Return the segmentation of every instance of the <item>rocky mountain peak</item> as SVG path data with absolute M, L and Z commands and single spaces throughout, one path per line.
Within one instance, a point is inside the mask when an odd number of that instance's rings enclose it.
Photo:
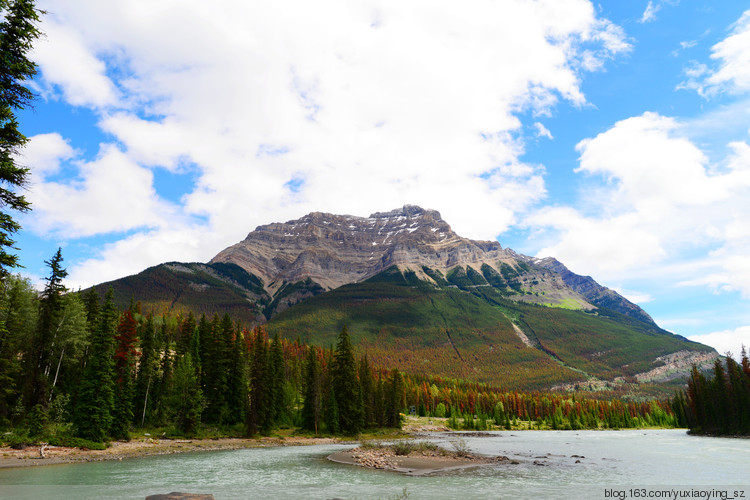
M 329 289 L 366 279 L 393 265 L 397 265 L 420 270 L 422 266 L 443 270 L 459 265 L 508 258 L 498 242 L 476 242 L 458 236 L 436 211 L 413 205 L 404 206 L 387 212 L 375 212 L 368 217 L 312 212 L 296 220 L 259 226 L 241 242 L 220 252 L 211 262 L 233 263 L 262 278 L 271 292 L 283 282 L 291 283 L 308 278 Z
M 539 259 L 526 256 L 504 248 L 496 241 L 477 241 L 464 238 L 455 233 L 438 212 L 413 205 L 404 206 L 387 212 L 376 212 L 367 217 L 314 212 L 295 220 L 259 226 L 242 241 L 222 251 L 211 260 L 209 264 L 234 264 L 260 279 L 265 290 L 271 297 L 293 293 L 282 289 L 299 282 L 308 283 L 301 288 L 309 291 L 311 286 L 319 292 L 366 280 L 394 266 L 403 272 L 413 272 L 419 279 L 441 286 L 448 284 L 467 287 L 499 286 L 508 290 L 516 300 L 545 304 L 559 304 L 588 310 L 601 306 L 611 308 L 651 323 L 651 318 L 637 306 L 590 278 L 577 275 L 553 258 Z M 289 305 L 306 297 L 308 292 L 299 292 L 303 295 L 289 300 Z

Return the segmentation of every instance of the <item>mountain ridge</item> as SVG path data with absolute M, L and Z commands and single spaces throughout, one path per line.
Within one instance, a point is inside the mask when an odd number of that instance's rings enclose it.
M 310 279 L 326 290 L 332 290 L 345 284 L 362 282 L 395 265 L 401 270 L 413 271 L 420 279 L 439 285 L 440 278 L 435 277 L 436 270 L 444 277 L 453 272 L 479 274 L 483 278 L 474 278 L 478 287 L 506 281 L 509 295 L 516 300 L 551 305 L 560 305 L 590 311 L 601 305 L 653 324 L 651 317 L 638 306 L 615 292 L 600 285 L 590 277 L 576 275 L 554 258 L 539 259 L 523 255 L 503 247 L 499 242 L 473 240 L 459 236 L 441 216 L 439 212 L 414 205 L 405 205 L 400 208 L 363 217 L 313 212 L 295 220 L 258 226 L 241 241 L 219 252 L 208 264 L 231 263 L 260 278 L 269 296 L 274 296 L 285 284 Z
M 684 379 L 692 365 L 708 366 L 717 355 L 714 350 L 663 330 L 640 307 L 589 277 L 576 274 L 556 259 L 524 256 L 496 242 L 470 240 L 456 234 L 437 211 L 409 205 L 364 217 L 313 212 L 293 221 L 260 225 L 243 240 L 219 252 L 209 263 L 165 263 L 104 285 L 113 285 L 117 304 L 125 308 L 134 296 L 142 301 L 142 309 L 159 314 L 226 313 L 249 327 L 265 324 L 268 332 L 323 346 L 329 346 L 343 326 L 349 327 L 355 347 L 384 368 L 400 368 L 416 373 L 454 377 L 528 389 L 587 387 L 593 390 L 666 384 L 661 391 L 674 389 L 671 381 Z

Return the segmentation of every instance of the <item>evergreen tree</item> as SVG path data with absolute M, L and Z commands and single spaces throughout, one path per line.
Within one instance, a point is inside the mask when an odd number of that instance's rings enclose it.
M 247 357 L 243 336 L 238 327 L 233 330 L 231 357 L 232 362 L 230 367 L 229 382 L 228 405 L 228 415 L 227 422 L 234 424 L 243 422 L 245 418 L 246 406 L 248 395 Z
M 79 382 L 82 375 L 82 366 L 90 337 L 86 317 L 85 307 L 78 294 L 68 294 L 62 297 L 62 311 L 58 319 L 55 329 L 55 339 L 52 345 L 52 370 L 49 374 L 51 381 L 49 396 L 49 402 L 51 402 L 57 387 L 61 386 L 60 394 L 65 394 L 67 390 L 74 391 Z
M 38 404 L 44 407 L 48 404 L 49 386 L 49 377 L 52 360 L 52 352 L 62 317 L 63 308 L 62 303 L 64 294 L 67 290 L 61 281 L 67 276 L 67 272 L 62 266 L 63 260 L 60 247 L 50 261 L 45 261 L 51 271 L 39 300 L 39 311 L 38 324 L 27 361 L 26 372 L 28 377 L 25 406 L 29 409 Z
M 252 348 L 251 374 L 250 385 L 250 403 L 247 421 L 247 435 L 253 435 L 259 432 L 266 433 L 271 429 L 272 425 L 269 400 L 268 381 L 268 358 L 267 337 L 263 328 L 256 327 Z
M 111 428 L 111 435 L 119 439 L 127 437 L 130 425 L 133 421 L 134 413 L 133 409 L 135 365 L 137 336 L 137 323 L 130 309 L 126 309 L 123 313 L 117 328 L 115 339 L 116 346 L 115 353 L 115 390 L 113 420 Z
M 201 389 L 196 376 L 196 370 L 192 362 L 192 355 L 188 352 L 177 360 L 174 372 L 174 381 L 171 405 L 175 411 L 175 423 L 177 428 L 184 434 L 189 436 L 194 435 L 200 423 L 203 406 L 203 398 Z
M 305 372 L 305 389 L 302 414 L 302 424 L 303 428 L 314 431 L 317 435 L 321 420 L 322 402 L 321 386 L 322 380 L 318 349 L 313 346 L 309 346 L 306 359 Z
M 78 436 L 95 441 L 104 441 L 108 435 L 112 421 L 112 414 L 114 403 L 114 339 L 118 315 L 113 300 L 113 289 L 110 287 L 105 297 L 105 302 L 99 317 L 99 324 L 91 339 L 89 358 L 86 368 L 75 410 L 73 423 Z
M 359 378 L 362 391 L 363 411 L 364 419 L 363 419 L 365 428 L 375 425 L 375 390 L 374 381 L 372 375 L 372 371 L 367 357 L 366 355 L 361 358 L 359 372 Z
M 149 397 L 153 398 L 152 391 L 152 385 L 155 381 L 157 376 L 159 361 L 153 315 L 149 314 L 142 329 L 140 346 L 141 348 L 141 354 L 136 385 L 135 410 L 135 419 L 141 426 L 145 425 L 147 413 L 150 412 Z
M 26 351 L 33 337 L 37 323 L 37 294 L 29 280 L 18 276 L 9 276 L 5 279 L 0 281 L 0 428 L 5 427 L 9 422 L 11 408 L 15 407 L 21 395 L 20 391 L 25 375 L 19 355 Z
M 362 398 L 362 393 L 355 365 L 353 350 L 347 329 L 345 325 L 338 337 L 332 369 L 332 382 L 337 410 L 339 417 L 339 425 L 341 432 L 349 434 L 356 434 L 362 430 L 364 423 L 364 416 Z
M 196 320 L 191 310 L 187 317 L 180 325 L 176 341 L 176 357 L 178 358 L 183 356 L 192 350 L 196 328 Z
M 396 427 L 400 428 L 402 424 L 401 417 L 401 411 L 405 408 L 404 383 L 403 378 L 399 370 L 394 368 L 391 373 L 390 381 L 387 399 L 386 410 L 386 420 L 385 425 L 389 427 Z
M 163 319 L 160 330 L 161 348 L 161 364 L 160 369 L 161 375 L 158 386 L 158 389 L 155 393 L 155 402 L 156 424 L 163 424 L 167 422 L 170 416 L 170 408 L 168 399 L 172 393 L 173 373 L 173 363 L 171 345 L 171 336 L 165 319 Z
M 329 433 L 334 434 L 341 432 L 340 423 L 340 416 L 337 403 L 337 398 L 334 386 L 331 384 L 325 400 L 325 411 L 324 413 L 326 425 Z
M 27 184 L 28 169 L 18 165 L 16 161 L 17 154 L 28 139 L 19 131 L 15 112 L 29 106 L 35 95 L 25 86 L 25 82 L 32 79 L 36 72 L 36 65 L 26 56 L 32 47 L 33 42 L 41 35 L 36 26 L 39 20 L 37 11 L 32 0 L 0 0 L 0 76 L 0 279 L 7 277 L 9 268 L 18 266 L 18 257 L 10 252 L 14 244 L 13 235 L 21 228 L 8 211 L 27 212 L 31 207 L 23 195 L 18 192 Z M 37 393 L 44 387 L 36 387 L 33 396 L 34 400 L 45 399 Z
M 283 356 L 282 347 L 278 334 L 275 334 L 271 344 L 269 360 L 269 387 L 271 407 L 270 410 L 270 418 L 275 424 L 287 420 L 285 385 L 286 380 L 285 373 L 285 365 Z

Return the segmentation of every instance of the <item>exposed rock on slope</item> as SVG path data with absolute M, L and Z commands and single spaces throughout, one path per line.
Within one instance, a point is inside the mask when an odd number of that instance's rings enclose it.
M 412 272 L 420 279 L 440 285 L 491 286 L 506 290 L 508 295 L 515 300 L 589 310 L 600 304 L 610 307 L 614 305 L 627 314 L 634 312 L 643 318 L 651 319 L 634 304 L 588 278 L 583 285 L 572 280 L 569 284 L 564 276 L 574 275 L 560 264 L 568 274 L 564 275 L 546 259 L 537 265 L 536 260 L 504 248 L 497 242 L 471 240 L 457 235 L 435 210 L 427 210 L 411 204 L 395 210 L 375 213 L 368 218 L 315 212 L 296 220 L 260 226 L 242 241 L 220 252 L 210 263 L 232 263 L 261 278 L 269 295 L 275 296 L 288 284 L 307 281 L 320 285 L 321 289 L 332 290 L 345 284 L 362 282 L 393 266 L 403 271 Z M 296 296 L 287 294 L 286 303 L 293 304 Z M 300 299 L 315 293 L 306 288 Z

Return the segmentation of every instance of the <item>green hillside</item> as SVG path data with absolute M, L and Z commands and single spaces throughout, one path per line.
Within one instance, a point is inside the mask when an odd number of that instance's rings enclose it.
M 111 284 L 113 288 L 116 305 L 120 308 L 126 308 L 134 297 L 139 300 L 143 313 L 168 314 L 191 311 L 198 315 L 204 313 L 208 315 L 229 313 L 231 317 L 249 324 L 257 321 L 265 306 L 271 302 L 260 280 L 236 265 L 220 263 L 209 264 L 172 262 L 149 268 L 138 274 L 98 285 L 97 290 L 102 298 Z
M 712 351 L 709 347 L 688 341 L 647 323 L 604 309 L 592 313 L 520 303 L 508 300 L 501 291 L 491 286 L 479 286 L 478 276 L 459 271 L 452 273 L 441 288 L 419 280 L 414 273 L 401 273 L 397 268 L 391 268 L 364 283 L 347 285 L 309 299 L 275 316 L 267 325 L 270 335 L 276 333 L 326 347 L 332 345 L 338 332 L 347 324 L 357 350 L 368 354 L 375 363 L 412 372 L 475 380 L 516 388 L 533 389 L 596 378 L 609 380 L 650 370 L 659 365 L 653 361 L 658 356 L 679 351 Z M 514 322 L 532 342 L 532 347 L 526 347 L 514 330 Z

